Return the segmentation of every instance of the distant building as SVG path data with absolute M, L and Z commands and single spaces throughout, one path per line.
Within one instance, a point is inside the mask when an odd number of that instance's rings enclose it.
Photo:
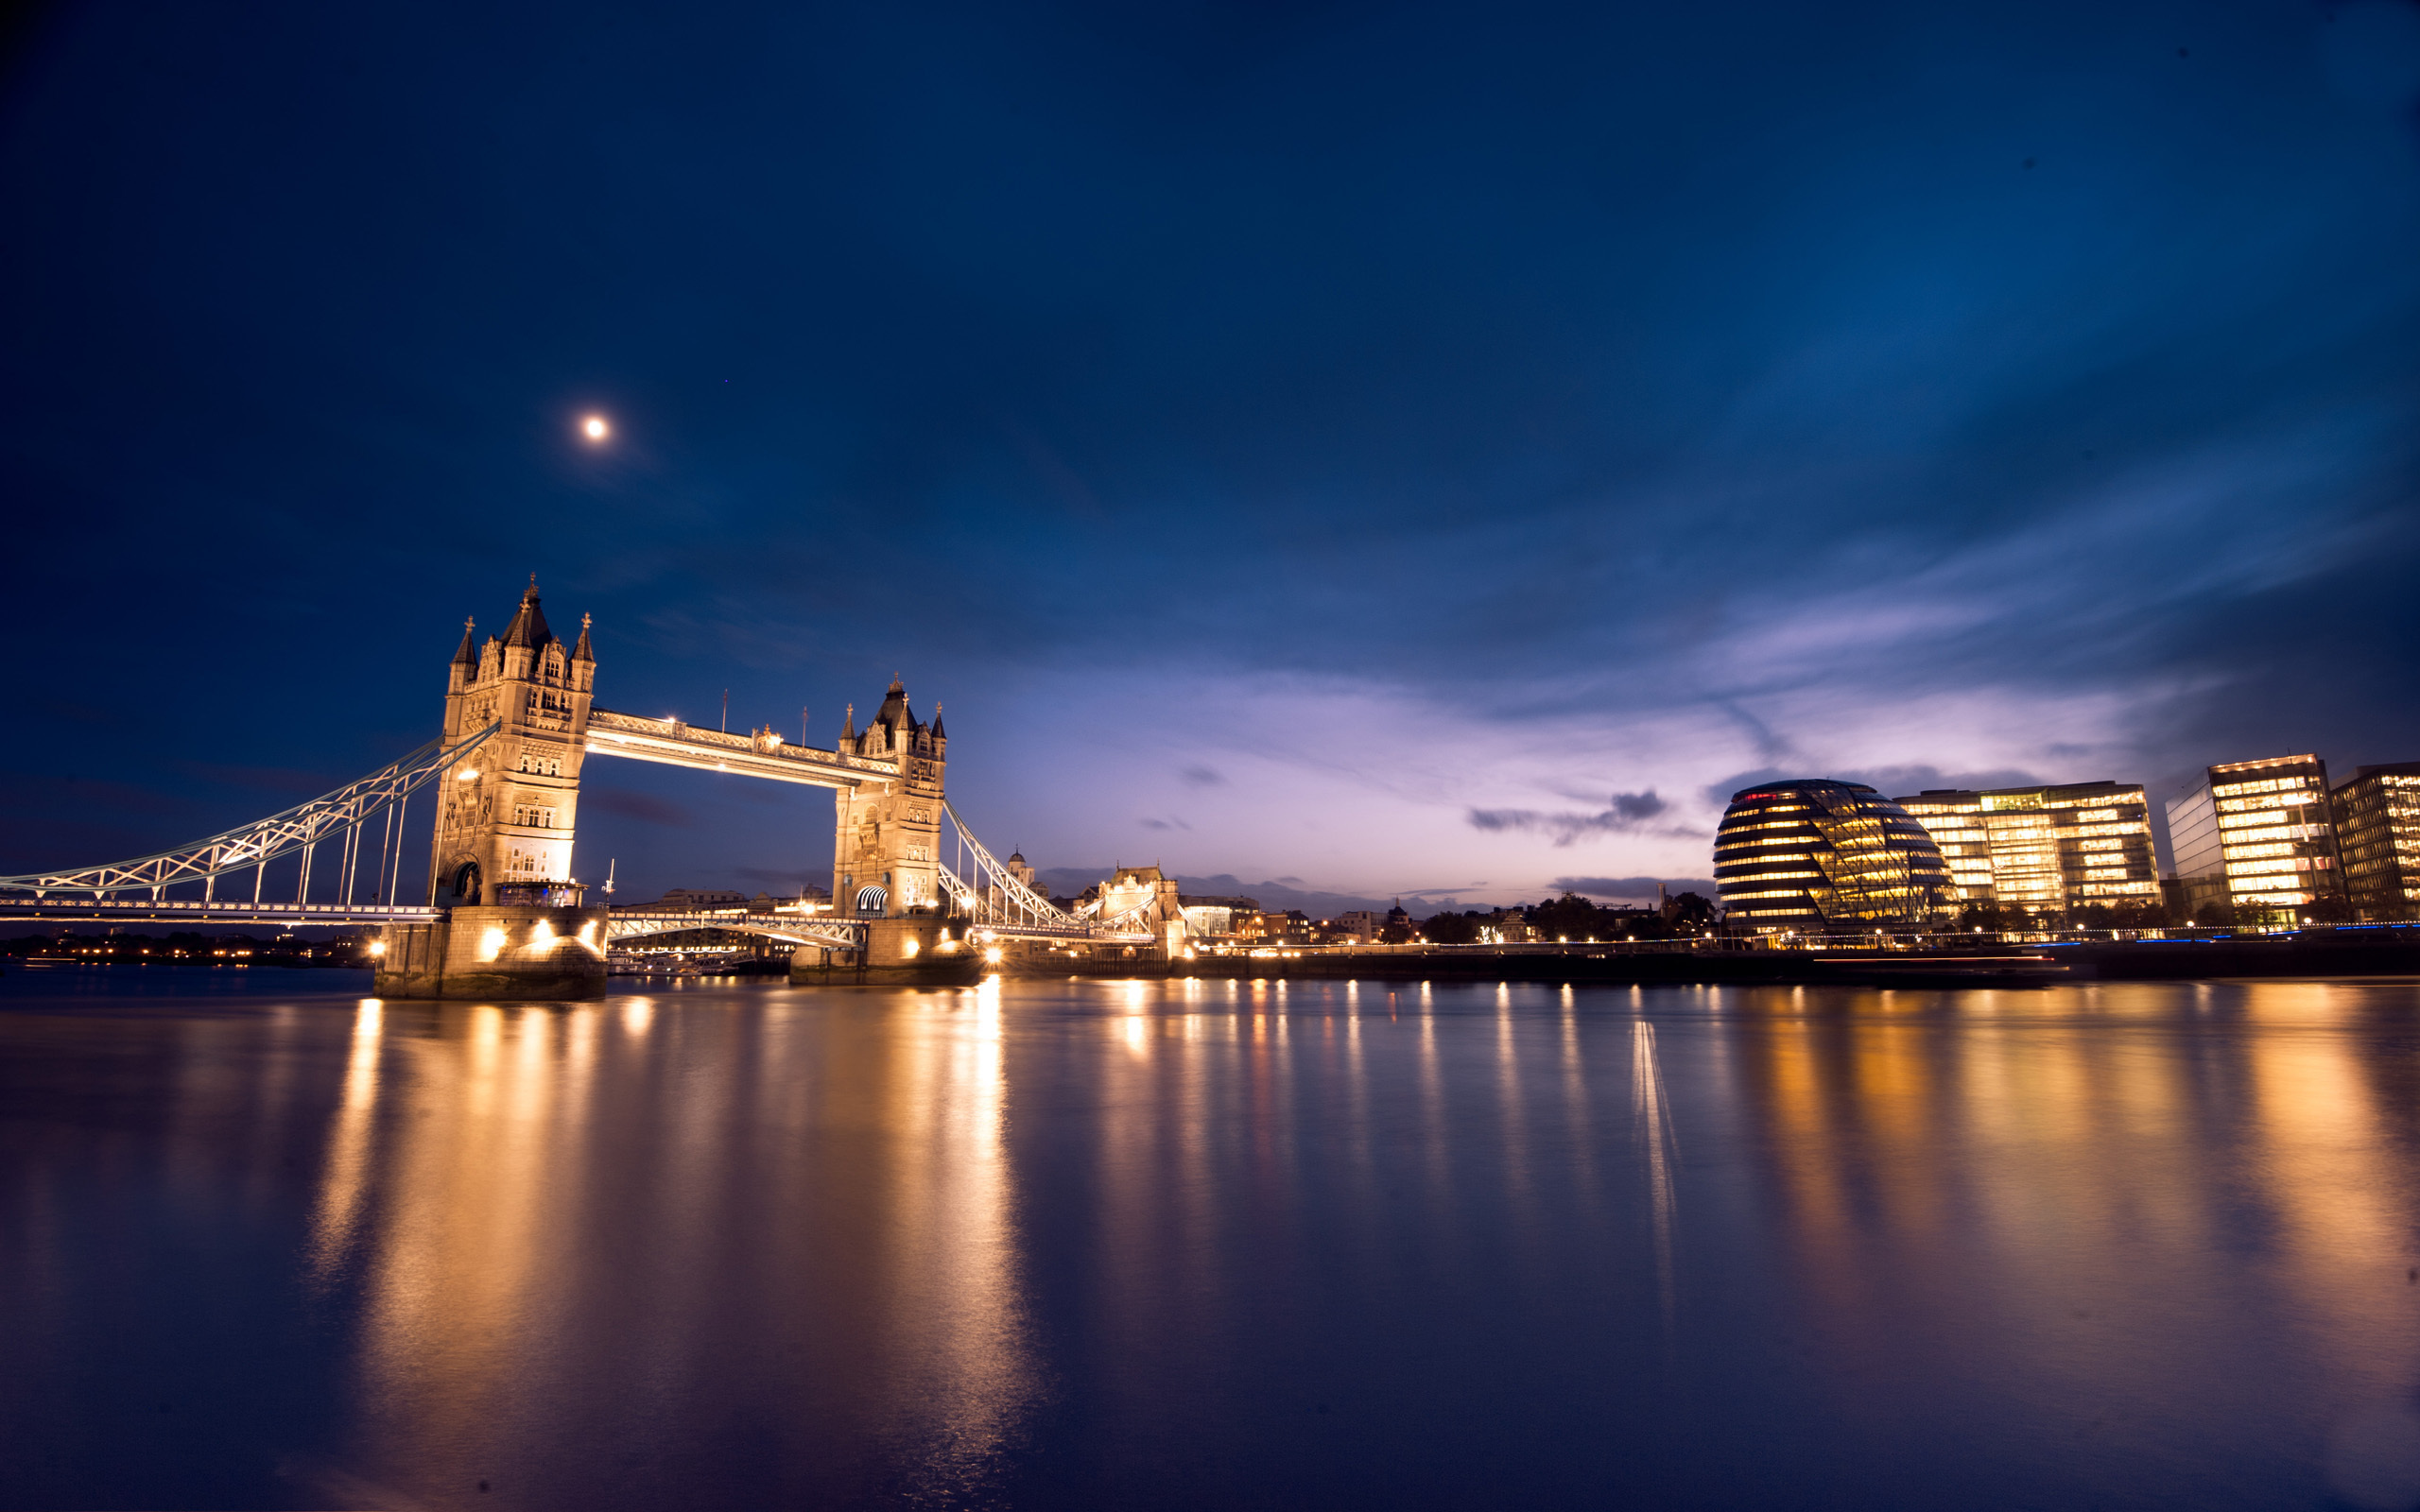
M 1830 780 L 1798 780 L 1747 788 L 1734 795 L 1715 838 L 1714 870 L 1728 919 L 1756 932 L 1829 930 L 1927 922 L 1955 902 L 1955 887 L 1939 848 L 1923 825 L 1871 786 Z
M 1284 912 L 1265 911 L 1236 917 L 1236 932 L 1237 939 L 1248 944 L 1300 946 L 1313 943 L 1313 925 L 1305 915 L 1297 910 Z
M 1029 890 L 1035 890 L 1037 871 L 1018 850 L 1013 850 L 1004 865 L 1006 868 L 1014 879 Z
M 2369 921 L 2411 919 L 2420 916 L 2420 763 L 2358 766 L 2353 777 L 2335 787 L 2330 796 L 2344 887 L 2356 918 Z
M 1189 908 L 1198 906 L 1212 907 L 1225 907 L 1233 914 L 1258 912 L 1261 907 L 1256 899 L 1241 896 L 1218 895 L 1181 895 L 1180 907 Z
M 1181 906 L 1189 933 L 1196 938 L 1227 938 L 1234 935 L 1234 910 L 1224 904 L 1206 904 L 1185 903 Z
M 1929 790 L 1896 802 L 1934 838 L 1962 899 L 2018 904 L 2031 911 L 2064 914 L 2093 904 L 2148 903 L 2157 900 L 2160 891 L 2145 792 L 2141 785 L 2102 781 L 2083 783 L 1989 790 Z
M 1518 908 L 1495 910 L 1480 925 L 1480 942 L 1495 944 L 1517 944 L 1533 942 L 1537 937 L 1537 931 L 1527 921 L 1524 912 Z
M 1339 932 L 1352 936 L 1361 943 L 1374 943 L 1383 930 L 1384 917 L 1373 910 L 1355 910 L 1340 914 L 1333 922 Z
M 2344 898 L 2325 762 L 2313 754 L 2211 765 L 2201 782 L 2168 801 L 2166 809 L 2179 887 L 2188 894 L 2221 885 L 2239 922 L 2294 922 L 2308 909 Z
M 680 912 L 745 907 L 750 900 L 738 891 L 676 888 L 666 892 L 652 907 L 666 911 Z
M 1191 935 L 1197 938 L 1225 939 L 1236 937 L 1244 918 L 1260 912 L 1257 901 L 1248 897 L 1218 895 L 1180 895 L 1178 903 Z

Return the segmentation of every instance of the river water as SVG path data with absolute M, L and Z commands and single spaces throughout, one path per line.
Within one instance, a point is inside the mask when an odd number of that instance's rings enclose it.
M 55 1507 L 1254 1506 L 2342 1507 L 2420 1503 L 2420 984 L 2158 984 L 1967 992 L 1236 983 L 1015 982 L 933 992 L 705 986 L 562 1005 L 380 1005 L 338 973 L 178 974 L 117 970 L 0 978 L 0 1505 Z

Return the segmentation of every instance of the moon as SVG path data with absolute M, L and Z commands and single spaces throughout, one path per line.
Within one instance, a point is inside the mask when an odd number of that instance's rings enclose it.
M 611 434 L 611 428 L 607 421 L 601 416 L 592 415 L 585 418 L 579 427 L 587 438 L 592 441 L 602 441 Z

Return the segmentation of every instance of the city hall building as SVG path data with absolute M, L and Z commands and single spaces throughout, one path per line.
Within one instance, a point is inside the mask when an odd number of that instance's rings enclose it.
M 1719 828 L 1714 852 L 1715 874 L 1728 923 L 1758 932 L 1827 933 L 1928 922 L 1955 903 L 1956 890 L 1941 850 L 1925 828 L 1894 802 L 1866 784 L 1811 779 L 1763 784 L 1735 793 Z

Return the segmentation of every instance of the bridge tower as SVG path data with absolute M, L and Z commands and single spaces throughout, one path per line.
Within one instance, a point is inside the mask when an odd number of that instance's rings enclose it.
M 470 620 L 450 666 L 442 734 L 448 748 L 499 721 L 503 727 L 440 799 L 431 865 L 431 902 L 475 904 L 500 901 L 502 885 L 570 884 L 579 772 L 596 674 L 587 615 L 576 644 L 567 647 L 551 633 L 542 610 L 535 575 L 505 633 L 475 647 Z
M 606 980 L 604 907 L 586 907 L 571 873 L 579 782 L 596 670 L 586 615 L 577 644 L 567 647 L 548 629 L 534 576 L 505 635 L 476 644 L 470 622 L 449 667 L 442 740 L 448 749 L 498 724 L 498 732 L 443 782 L 432 838 L 430 900 L 448 911 L 437 921 L 388 925 L 373 988 L 381 996 L 406 998 L 579 999 L 601 995 Z
M 947 741 L 939 711 L 929 726 L 914 718 L 903 683 L 895 676 L 885 699 L 862 733 L 856 730 L 852 705 L 838 745 L 840 753 L 896 761 L 900 774 L 896 782 L 867 783 L 837 793 L 833 901 L 836 916 L 861 918 L 898 917 L 945 904 L 939 876 Z

